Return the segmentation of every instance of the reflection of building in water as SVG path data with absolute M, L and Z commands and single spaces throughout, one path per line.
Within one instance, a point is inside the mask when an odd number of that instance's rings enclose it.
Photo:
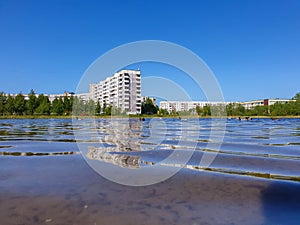
M 105 134 L 101 139 L 102 142 L 110 145 L 115 147 L 109 147 L 105 148 L 112 152 L 122 152 L 137 151 L 141 151 L 140 137 L 141 133 L 141 123 L 136 121 L 120 120 L 112 120 L 111 122 L 104 130 Z
M 121 154 L 115 154 L 108 151 L 103 148 L 98 148 L 91 146 L 89 146 L 88 149 L 87 157 L 90 159 L 97 160 L 105 162 L 114 164 L 122 167 L 135 168 L 139 168 L 140 166 L 140 156 L 132 156 Z
M 103 142 L 103 147 L 97 148 L 98 147 L 89 146 L 88 149 L 87 157 L 94 160 L 98 160 L 110 163 L 124 167 L 135 168 L 139 168 L 140 158 L 139 156 L 131 156 L 124 154 L 117 154 L 115 153 L 124 152 L 141 151 L 140 135 L 141 133 L 141 123 L 137 121 L 123 120 L 122 119 L 118 120 L 112 120 L 109 124 L 99 124 L 99 127 L 101 127 L 101 133 L 105 133 L 104 134 L 101 139 L 102 144 Z

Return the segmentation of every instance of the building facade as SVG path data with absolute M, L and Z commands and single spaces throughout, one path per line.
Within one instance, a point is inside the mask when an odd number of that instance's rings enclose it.
M 251 109 L 257 106 L 268 106 L 272 105 L 276 103 L 283 103 L 281 104 L 287 103 L 291 101 L 295 101 L 297 100 L 283 99 L 265 99 L 261 100 L 256 100 L 244 102 L 219 102 L 199 101 L 161 101 L 160 104 L 159 108 L 162 109 L 168 110 L 169 113 L 173 111 L 179 112 L 182 111 L 188 111 L 192 109 L 196 109 L 197 105 L 201 108 L 202 108 L 207 105 L 211 106 L 218 105 L 227 105 L 231 103 L 238 104 L 242 105 L 245 109 Z
M 48 97 L 48 98 L 51 103 L 56 99 L 67 97 L 69 98 L 74 97 L 76 97 L 85 102 L 89 101 L 90 99 L 90 93 L 82 93 L 78 94 L 73 92 L 65 92 L 61 94 L 43 94 L 43 95 Z M 28 100 L 29 98 L 29 94 L 22 94 L 25 100 Z M 9 96 L 15 97 L 19 94 L 6 94 L 6 96 L 11 95 Z M 35 97 L 38 98 L 39 94 L 35 94 Z
M 122 70 L 117 72 L 112 76 L 107 78 L 106 79 L 95 84 L 90 84 L 90 96 L 95 102 L 99 102 L 102 108 L 104 104 L 113 106 L 121 109 L 121 111 L 130 114 L 141 114 L 141 75 L 140 70 Z
M 256 107 L 257 106 L 268 106 L 272 105 L 276 103 L 283 103 L 281 104 L 287 103 L 292 101 L 296 101 L 297 100 L 285 99 L 265 99 L 261 100 L 256 100 L 244 102 L 238 102 L 246 109 L 251 109 Z
M 160 104 L 159 108 L 167 110 L 169 113 L 173 111 L 179 112 L 182 111 L 187 111 L 195 109 L 198 105 L 201 109 L 202 108 L 207 105 L 213 106 L 214 105 L 222 105 L 231 103 L 229 102 L 217 102 L 199 101 L 160 101 Z

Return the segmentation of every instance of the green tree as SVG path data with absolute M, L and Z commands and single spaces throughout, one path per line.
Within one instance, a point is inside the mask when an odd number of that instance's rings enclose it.
M 300 101 L 296 100 L 298 101 L 290 102 L 289 102 L 283 105 L 286 105 L 286 109 L 285 110 L 287 111 L 287 115 L 293 115 L 295 116 L 300 115 Z
M 300 92 L 299 92 L 297 93 L 296 93 L 294 97 L 292 99 L 296 100 L 300 100 Z
M 95 115 L 95 104 L 94 100 L 90 99 L 86 104 L 87 104 L 87 115 L 91 115 L 89 116 Z
M 287 114 L 287 110 L 285 109 L 287 109 L 285 104 L 277 103 L 276 103 L 270 106 L 270 112 L 271 116 L 285 116 Z
M 105 115 L 106 111 L 107 105 L 105 101 L 104 101 L 102 110 Z
M 74 100 L 74 96 L 71 96 L 69 99 L 69 104 L 68 108 L 69 114 L 72 114 Z
M 49 100 L 48 96 L 44 96 L 43 94 L 40 94 L 37 99 L 38 103 L 38 107 L 35 109 L 35 113 L 37 114 L 44 115 L 49 115 L 50 113 L 51 108 L 51 104 Z
M 192 114 L 192 111 L 182 110 L 184 111 L 179 111 L 176 113 L 180 116 L 188 116 Z
M 147 115 L 157 114 L 157 109 L 154 105 L 151 99 L 149 98 L 148 98 L 145 100 L 147 101 L 142 103 L 141 112 L 143 114 L 149 114 Z
M 101 111 L 101 106 L 99 101 L 97 101 L 97 104 L 95 110 L 95 115 L 100 115 Z
M 197 114 L 196 109 L 192 108 L 188 110 L 188 115 L 196 115 Z
M 122 113 L 122 109 L 119 107 L 117 107 L 113 106 L 111 110 L 111 114 L 114 115 L 121 115 Z
M 253 116 L 268 116 L 269 114 L 269 107 L 267 106 L 255 106 L 254 108 L 249 110 L 247 114 Z
M 237 103 L 228 103 L 230 104 L 226 105 L 226 111 L 228 116 L 244 116 L 246 112 L 246 110 L 241 104 Z
M 64 111 L 64 103 L 62 97 L 58 98 L 60 99 L 55 98 L 52 103 L 52 113 L 55 115 L 63 115 Z
M 202 116 L 210 116 L 211 114 L 211 110 L 209 105 L 205 105 L 204 107 L 203 105 L 202 112 Z
M 105 110 L 105 115 L 111 115 L 112 113 L 112 106 L 110 105 L 106 107 Z
M 159 109 L 159 115 L 161 116 L 165 116 L 169 115 L 169 114 L 168 110 L 164 109 Z
M 228 117 L 229 116 L 233 116 L 234 112 L 232 111 L 234 111 L 234 107 L 235 107 L 234 103 L 228 103 L 230 104 L 226 105 L 226 109 Z
M 300 114 L 300 101 L 298 101 L 294 102 L 294 104 L 295 114 L 293 114 L 299 116 Z
M 14 104 L 15 104 L 14 102 L 14 98 L 10 95 L 8 95 L 5 106 L 5 112 L 10 115 L 13 115 L 14 113 Z
M 34 90 L 32 89 L 28 95 L 28 100 L 27 100 L 25 105 L 26 107 L 26 114 L 30 115 L 34 115 L 33 114 L 37 106 L 37 100 Z
M 72 113 L 72 109 L 73 101 L 74 97 L 72 96 L 69 98 L 68 96 L 64 96 L 63 100 L 64 108 L 64 114 L 66 115 L 70 115 Z
M 199 106 L 198 104 L 196 107 L 196 112 L 198 116 L 200 116 L 202 112 L 202 110 Z
M 236 104 L 235 102 L 234 106 L 235 106 L 233 110 L 233 116 L 244 116 L 246 111 L 244 107 L 245 106 L 240 105 L 242 104 Z
M 4 115 L 6 111 L 6 110 L 5 106 L 7 98 L 4 92 L 0 92 L 0 115 Z
M 75 116 L 85 115 L 86 109 L 85 110 L 85 105 L 84 101 L 80 99 L 76 96 L 75 96 L 73 100 L 72 106 L 73 104 L 72 110 L 72 114 Z
M 41 104 L 44 98 L 44 95 L 43 94 L 39 94 L 36 100 L 36 103 L 37 107 Z
M 175 108 L 172 109 L 170 114 L 173 116 L 178 116 L 179 115 Z
M 20 93 L 15 97 L 14 102 L 14 110 L 17 115 L 23 115 L 25 111 L 25 101 L 24 96 Z
M 227 115 L 226 111 L 226 107 L 225 103 L 218 103 L 220 104 L 215 104 L 210 106 L 210 109 L 208 113 L 209 117 L 210 115 L 219 116 L 223 116 Z

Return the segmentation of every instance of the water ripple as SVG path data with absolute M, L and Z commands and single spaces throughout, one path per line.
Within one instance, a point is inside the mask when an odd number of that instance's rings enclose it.
M 251 121 L 227 120 L 227 124 L 223 143 L 217 143 L 220 134 L 211 135 L 211 130 L 220 131 L 221 127 L 211 125 L 211 119 L 188 119 L 184 121 L 177 119 L 147 119 L 143 122 L 136 119 L 97 119 L 86 119 L 72 123 L 72 119 L 29 119 L 17 120 L 9 119 L 1 120 L 0 127 L 0 150 L 0 156 L 46 156 L 79 154 L 76 142 L 85 144 L 87 148 L 86 154 L 91 159 L 124 167 L 139 168 L 143 166 L 151 166 L 161 162 L 173 152 L 177 151 L 179 156 L 184 151 L 194 151 L 193 157 L 184 167 L 190 169 L 197 169 L 203 153 L 217 154 L 217 158 L 209 168 L 201 168 L 201 170 L 233 174 L 241 176 L 253 176 L 268 179 L 281 179 L 299 181 L 300 173 L 300 119 L 283 119 L 275 121 L 268 119 L 255 119 Z M 215 149 L 208 144 L 221 144 L 221 149 Z M 178 162 L 163 166 L 172 166 L 181 165 L 179 157 Z M 74 132 L 78 133 L 75 140 Z

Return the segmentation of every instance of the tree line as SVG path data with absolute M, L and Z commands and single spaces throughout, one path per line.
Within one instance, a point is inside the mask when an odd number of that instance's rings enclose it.
M 227 105 L 226 106 L 226 115 L 229 116 L 249 116 L 247 117 L 256 116 L 300 116 L 300 100 L 296 101 L 292 101 L 285 103 L 276 103 L 272 105 L 268 106 L 256 106 L 253 108 L 247 109 L 243 106 L 241 104 L 235 103 L 231 103 Z M 205 116 L 209 116 L 211 115 L 211 111 L 213 107 L 219 107 L 217 106 L 206 106 L 206 110 L 200 109 L 197 113 L 198 115 Z
M 15 96 L 10 95 L 0 92 L 0 116 L 11 115 L 55 115 L 60 116 L 65 115 L 73 115 L 77 116 L 94 115 L 99 116 L 127 114 L 126 112 L 122 112 L 120 108 L 105 104 L 101 107 L 100 103 L 92 100 L 84 101 L 76 96 L 67 96 L 55 98 L 51 103 L 48 96 L 43 94 L 36 95 L 34 90 L 31 90 L 26 100 L 22 93 Z M 169 112 L 164 109 L 159 109 L 158 106 L 154 105 L 151 99 L 147 98 L 146 102 L 142 102 L 141 110 L 141 114 L 165 116 L 183 116 L 188 115 L 209 116 L 217 114 L 231 116 L 300 116 L 300 93 L 298 93 L 292 98 L 297 101 L 290 101 L 286 103 L 276 103 L 270 106 L 257 106 L 251 109 L 247 109 L 240 104 L 236 103 L 230 103 L 225 107 L 220 105 L 213 106 L 207 105 L 201 108 L 198 106 L 194 109 L 187 111 L 176 112 L 176 109 Z
M 68 96 L 66 95 L 62 97 L 56 98 L 51 102 L 48 96 L 43 94 L 39 94 L 38 97 L 32 89 L 25 100 L 24 94 L 20 93 L 15 96 L 5 94 L 4 92 L 0 92 L 0 116 L 5 116 L 16 115 L 20 116 L 27 115 L 41 116 L 39 115 L 64 116 L 70 115 L 79 116 L 92 116 L 94 115 L 99 116 L 118 115 L 122 114 L 121 110 L 122 109 L 105 104 L 101 107 L 100 103 L 92 100 L 85 101 L 80 98 L 76 96 Z
M 43 94 L 36 95 L 33 89 L 29 92 L 27 100 L 24 95 L 20 93 L 15 96 L 10 95 L 6 95 L 4 92 L 0 92 L 0 116 L 11 115 L 55 115 L 59 116 L 66 115 L 71 115 L 73 111 L 73 105 L 76 105 L 77 114 L 89 112 L 96 109 L 95 104 L 93 101 L 86 102 L 80 99 L 76 96 L 72 96 L 70 97 L 66 96 L 55 98 L 51 103 L 48 96 Z
M 195 109 L 193 109 L 187 112 L 173 112 L 170 114 L 183 115 L 187 115 L 196 114 L 200 116 L 211 116 L 213 110 L 215 115 L 219 114 L 223 116 L 226 109 L 226 116 L 300 116 L 300 91 L 291 99 L 296 101 L 291 101 L 284 103 L 279 103 L 279 102 L 269 106 L 256 106 L 250 109 L 246 109 L 245 107 L 238 103 L 231 103 L 225 106 L 219 105 L 215 105 L 213 106 L 207 105 L 201 108 L 197 105 Z
M 236 103 L 231 103 L 225 106 L 223 105 L 216 105 L 212 106 L 210 105 L 206 105 L 201 108 L 197 105 L 195 109 L 191 109 L 188 111 L 179 111 L 173 110 L 170 112 L 164 109 L 159 110 L 159 115 L 164 116 L 185 116 L 196 115 L 204 117 L 211 116 L 211 115 L 220 116 L 226 115 L 229 116 L 300 116 L 300 99 L 299 101 L 283 103 L 276 103 L 272 105 L 268 106 L 256 106 L 250 109 L 246 109 L 245 107 L 240 104 Z M 214 111 L 214 113 L 211 112 Z

